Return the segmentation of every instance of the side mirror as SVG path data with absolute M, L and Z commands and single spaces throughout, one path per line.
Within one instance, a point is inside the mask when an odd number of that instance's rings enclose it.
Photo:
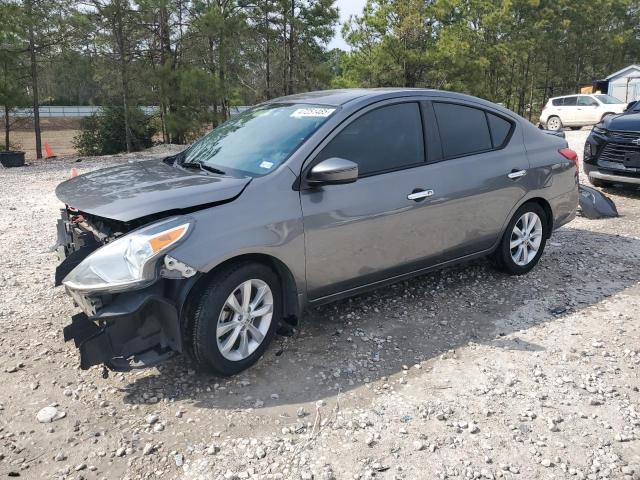
M 345 159 L 334 157 L 322 161 L 313 167 L 307 176 L 307 183 L 312 186 L 353 183 L 358 179 L 358 165 L 351 161 Z

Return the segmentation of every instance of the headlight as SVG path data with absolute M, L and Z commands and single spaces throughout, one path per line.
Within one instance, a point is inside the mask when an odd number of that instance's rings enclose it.
M 592 132 L 593 132 L 600 135 L 605 135 L 608 133 L 606 129 L 596 126 L 594 126 L 592 130 Z
M 152 224 L 130 233 L 100 248 L 88 256 L 64 278 L 63 284 L 70 289 L 86 292 L 106 291 L 115 292 L 135 287 L 140 287 L 153 282 L 156 278 L 156 261 L 160 255 L 185 238 L 193 223 L 182 217 L 175 217 Z

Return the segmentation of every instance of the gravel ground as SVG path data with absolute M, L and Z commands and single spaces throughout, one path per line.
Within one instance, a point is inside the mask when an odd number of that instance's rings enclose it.
M 81 372 L 75 347 L 62 342 L 61 329 L 75 309 L 61 288 L 53 288 L 55 226 L 59 205 L 52 191 L 75 167 L 79 172 L 159 154 L 172 149 L 163 147 L 138 155 L 81 160 L 68 158 L 0 172 L 0 384 L 0 477 L 90 479 L 152 478 L 201 479 L 288 478 L 317 479 L 370 478 L 511 478 L 515 479 L 602 478 L 640 479 L 640 377 L 640 191 L 607 190 L 618 206 L 621 218 L 596 221 L 580 218 L 555 233 L 538 267 L 527 276 L 515 278 L 497 274 L 483 260 L 449 269 L 308 312 L 304 327 L 292 338 L 278 338 L 257 366 L 231 380 L 197 374 L 182 356 L 157 368 L 102 378 L 98 368 Z M 580 153 L 587 131 L 566 132 L 570 145 Z

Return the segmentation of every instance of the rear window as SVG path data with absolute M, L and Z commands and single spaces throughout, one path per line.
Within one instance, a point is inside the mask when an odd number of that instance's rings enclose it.
M 563 97 L 557 98 L 552 100 L 552 104 L 555 106 L 576 106 L 577 104 L 577 96 L 569 96 L 567 97 Z
M 488 123 L 484 111 L 479 109 L 461 105 L 435 102 L 433 105 L 438 124 L 443 152 L 446 158 L 456 157 L 486 151 L 492 148 L 491 136 Z

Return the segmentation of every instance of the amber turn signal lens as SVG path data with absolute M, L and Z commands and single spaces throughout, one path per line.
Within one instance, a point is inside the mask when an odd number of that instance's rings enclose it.
M 162 233 L 157 236 L 150 239 L 149 243 L 154 254 L 172 244 L 181 238 L 185 234 L 187 229 L 187 225 L 183 225 Z

